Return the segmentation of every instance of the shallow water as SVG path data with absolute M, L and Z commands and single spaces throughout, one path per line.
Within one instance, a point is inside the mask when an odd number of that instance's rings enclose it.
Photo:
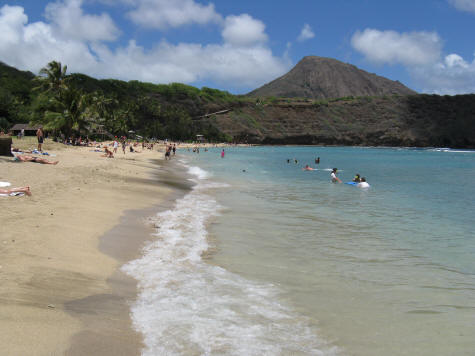
M 138 280 L 143 290 L 132 310 L 135 325 L 146 337 L 145 355 L 334 355 L 472 355 L 475 349 L 475 202 L 475 151 L 318 147 L 254 147 L 226 149 L 224 160 L 220 158 L 220 148 L 197 154 L 185 152 L 179 156 L 196 183 L 195 188 L 172 209 L 156 216 L 157 240 L 149 246 L 143 258 L 129 263 L 123 268 Z M 349 185 L 330 183 L 329 170 L 338 166 L 340 178 L 346 183 L 356 172 L 367 178 L 372 187 L 366 191 Z M 305 163 L 317 167 L 316 171 L 301 171 Z M 312 163 L 318 155 L 322 158 L 317 166 Z

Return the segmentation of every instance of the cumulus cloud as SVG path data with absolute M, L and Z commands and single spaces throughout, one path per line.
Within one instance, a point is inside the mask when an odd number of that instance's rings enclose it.
M 436 62 L 440 56 L 442 46 L 442 42 L 437 33 L 431 32 L 422 32 L 400 33 L 393 31 L 382 31 L 374 29 L 366 29 L 362 32 L 358 31 L 352 36 L 351 43 L 354 48 L 365 56 L 369 60 L 373 62 L 383 64 L 387 63 L 391 64 L 416 65 L 422 65 Z
M 236 48 L 229 44 L 221 45 L 214 44 L 210 45 L 190 44 L 183 43 L 176 45 L 163 41 L 151 51 L 147 51 L 143 48 L 137 45 L 133 40 L 126 48 L 121 48 L 114 51 L 105 46 L 95 46 L 95 50 L 102 62 L 99 67 L 102 76 L 115 76 L 119 73 L 123 73 L 126 78 L 128 73 L 133 73 L 133 78 L 144 81 L 177 82 L 192 83 L 207 78 L 219 83 L 252 87 L 274 78 L 287 70 L 287 65 L 281 60 L 273 56 L 271 51 L 267 48 L 260 46 Z
M 456 54 L 449 54 L 441 61 L 432 65 L 411 68 L 410 72 L 414 78 L 421 86 L 424 92 L 439 94 L 454 94 L 475 93 L 475 59 L 470 62 L 465 61 L 462 57 Z
M 72 39 L 68 40 L 57 38 L 52 26 L 41 22 L 28 24 L 28 18 L 22 7 L 5 5 L 0 10 L 0 48 L 0 60 L 8 64 L 13 65 L 21 69 L 27 69 L 36 72 L 47 63 L 54 59 L 60 60 L 66 63 L 76 63 L 76 70 L 86 70 L 94 65 L 95 60 L 89 51 L 87 45 L 82 42 Z
M 398 33 L 394 31 L 381 31 L 373 29 L 367 29 L 362 32 L 358 31 L 353 36 L 351 42 L 353 47 L 371 61 L 378 64 L 402 64 L 416 84 L 426 93 L 447 94 L 475 93 L 475 59 L 469 63 L 459 55 L 454 53 L 442 57 L 442 41 L 436 33 L 426 32 Z
M 248 15 L 229 17 L 223 22 L 223 43 L 203 45 L 195 43 L 170 43 L 164 40 L 151 48 L 144 48 L 131 39 L 126 46 L 109 46 L 105 41 L 110 39 L 112 27 L 104 26 L 104 33 L 92 35 L 86 31 L 80 32 L 74 36 L 66 36 L 70 29 L 61 25 L 62 19 L 30 23 L 22 7 L 4 5 L 0 10 L 0 60 L 21 69 L 37 72 L 53 59 L 68 65 L 70 72 L 80 72 L 100 78 L 114 78 L 126 80 L 138 80 L 159 83 L 180 82 L 192 84 L 201 80 L 220 84 L 226 88 L 253 88 L 283 74 L 289 69 L 290 63 L 287 59 L 274 56 L 271 50 L 266 44 L 267 37 L 264 24 Z M 60 14 L 64 10 L 63 18 L 93 19 L 98 21 L 101 17 L 90 17 L 77 9 L 78 0 L 73 0 L 62 3 L 56 2 L 48 11 L 56 8 Z M 238 34 L 237 29 L 244 25 L 248 25 L 247 31 Z M 67 13 L 67 9 L 72 10 L 72 15 Z
M 297 39 L 300 42 L 302 42 L 315 37 L 315 35 L 312 29 L 309 24 L 304 24 L 304 26 L 302 29 L 300 34 Z
M 459 10 L 464 11 L 471 12 L 475 13 L 475 0 L 448 0 L 453 6 Z
M 109 15 L 104 13 L 100 15 L 90 15 L 84 14 L 81 8 L 83 0 L 67 0 L 65 1 L 58 1 L 54 3 L 50 3 L 46 6 L 45 13 L 46 18 L 55 26 L 57 27 L 56 32 L 66 38 L 70 38 L 89 41 L 112 41 L 116 39 L 120 32 Z
M 243 14 L 239 16 L 233 16 L 233 15 L 226 17 L 224 24 L 224 28 L 222 32 L 222 36 L 226 43 L 238 46 L 250 46 L 261 43 L 266 42 L 268 38 L 265 32 L 265 25 L 260 21 L 253 18 L 247 14 Z
M 128 0 L 125 2 L 136 7 L 128 13 L 129 18 L 135 23 L 145 27 L 158 29 L 175 28 L 189 24 L 197 24 L 218 23 L 222 21 L 221 15 L 216 12 L 213 4 L 203 5 L 192 0 Z

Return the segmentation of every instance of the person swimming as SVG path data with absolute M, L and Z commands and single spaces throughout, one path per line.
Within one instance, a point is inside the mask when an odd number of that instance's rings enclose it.
M 337 168 L 333 168 L 333 169 L 330 176 L 331 176 L 331 181 L 334 183 L 342 183 L 342 181 L 336 176 L 337 170 Z
M 307 164 L 304 168 L 301 169 L 304 170 L 311 171 L 315 170 L 315 169 L 311 167 Z
M 366 178 L 364 177 L 362 177 L 360 181 L 357 185 L 357 187 L 364 188 L 368 188 L 370 187 L 369 183 L 366 182 Z
M 352 181 L 357 183 L 361 182 L 361 179 L 360 174 L 357 173 L 353 179 Z

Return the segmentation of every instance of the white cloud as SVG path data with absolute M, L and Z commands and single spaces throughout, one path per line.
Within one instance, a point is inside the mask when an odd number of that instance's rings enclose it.
M 304 24 L 304 26 L 302 29 L 300 34 L 297 39 L 299 42 L 303 42 L 304 41 L 315 37 L 315 35 L 312 29 L 309 24 Z
M 239 88 L 252 89 L 281 75 L 289 69 L 290 61 L 284 58 L 276 57 L 265 43 L 267 36 L 264 32 L 264 26 L 261 22 L 245 15 L 226 18 L 223 33 L 224 43 L 203 45 L 195 43 L 184 43 L 174 44 L 164 41 L 149 49 L 145 49 L 132 40 L 125 47 L 118 46 L 113 49 L 103 41 L 83 31 L 80 35 L 70 37 L 65 35 L 68 30 L 54 21 L 29 23 L 23 8 L 4 5 L 0 10 L 0 60 L 21 69 L 36 72 L 52 60 L 57 60 L 67 65 L 70 72 L 79 72 L 100 78 L 114 78 L 126 80 L 138 80 L 158 83 L 181 82 L 191 84 L 200 81 L 219 83 L 225 88 Z M 246 32 L 239 34 L 233 31 L 246 22 L 250 27 Z M 68 2 L 62 10 L 72 9 L 73 14 L 77 14 L 77 9 Z M 80 19 L 86 19 L 88 15 L 81 13 Z M 68 18 L 68 14 L 64 13 L 64 18 Z M 103 35 L 102 40 L 109 39 Z
M 122 74 L 122 79 L 131 79 L 129 74 L 133 72 L 133 79 L 145 81 L 169 83 L 176 82 L 192 83 L 207 78 L 219 83 L 232 83 L 238 86 L 246 86 L 253 87 L 264 83 L 287 71 L 287 64 L 278 58 L 274 57 L 269 49 L 261 46 L 236 48 L 231 45 L 206 45 L 181 43 L 176 45 L 163 41 L 149 53 L 132 40 L 127 47 L 112 51 L 105 46 L 98 46 L 94 48 L 102 62 L 97 68 L 100 75 L 117 77 L 118 72 Z
M 54 3 L 50 3 L 46 6 L 45 13 L 46 18 L 57 27 L 56 32 L 63 37 L 81 40 L 92 41 L 100 41 L 104 40 L 111 41 L 117 38 L 119 31 L 110 17 L 104 13 L 100 15 L 84 15 L 81 7 L 83 0 L 66 0 L 64 1 L 58 1 Z
M 56 59 L 66 63 L 76 63 L 76 70 L 86 70 L 95 63 L 92 55 L 89 51 L 87 45 L 77 40 L 65 40 L 55 37 L 55 32 L 51 26 L 42 22 L 27 24 L 28 19 L 21 7 L 12 7 L 5 5 L 0 10 L 0 60 L 8 64 L 13 65 L 21 69 L 27 69 L 36 72 L 50 61 Z
M 150 28 L 164 29 L 169 28 L 176 28 L 181 26 L 195 23 L 197 24 L 218 23 L 222 21 L 222 17 L 216 12 L 213 4 L 204 5 L 197 3 L 193 0 L 127 0 L 127 4 L 133 4 L 136 8 L 127 14 L 133 22 L 142 26 Z
M 405 65 L 422 65 L 436 62 L 440 57 L 442 42 L 437 33 L 431 32 L 422 32 L 400 33 L 393 31 L 381 31 L 374 29 L 366 29 L 362 32 L 358 31 L 352 36 L 351 43 L 354 48 L 365 56 L 369 60 L 373 62 L 383 64 L 387 63 L 392 64 L 399 63 Z
M 224 28 L 222 32 L 222 36 L 226 43 L 238 46 L 251 46 L 257 44 L 266 42 L 268 38 L 265 32 L 265 25 L 260 21 L 253 18 L 247 14 L 243 14 L 238 16 L 227 16 L 224 22 Z
M 459 10 L 464 11 L 471 12 L 475 13 L 475 0 L 449 0 L 449 4 L 450 3 L 456 8 Z
M 371 29 L 367 29 L 362 32 L 357 32 L 353 35 L 351 43 L 355 49 L 363 54 L 368 60 L 380 64 L 403 64 L 417 86 L 427 93 L 446 94 L 452 94 L 475 93 L 475 60 L 468 62 L 458 55 L 453 53 L 441 58 L 442 48 L 442 41 L 436 33 L 426 32 L 398 33 L 394 31 L 382 31 Z
M 475 59 L 471 62 L 467 62 L 460 56 L 456 54 L 448 54 L 443 60 L 433 65 L 417 67 L 410 69 L 410 73 L 421 86 L 424 92 L 440 94 L 454 94 L 475 93 Z

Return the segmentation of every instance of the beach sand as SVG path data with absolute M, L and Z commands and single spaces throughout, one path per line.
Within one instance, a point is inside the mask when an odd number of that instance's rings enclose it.
M 48 159 L 61 161 L 57 166 L 26 162 L 13 162 L 11 158 L 0 156 L 0 181 L 8 181 L 15 187 L 29 185 L 33 196 L 11 197 L 0 197 L 1 222 L 0 227 L 0 284 L 0 343 L 3 355 L 138 355 L 142 346 L 141 336 L 132 331 L 128 305 L 136 294 L 136 282 L 120 272 L 119 267 L 125 262 L 137 256 L 144 241 L 150 237 L 153 228 L 144 223 L 144 218 L 166 208 L 179 192 L 180 185 L 174 186 L 178 178 L 167 178 L 167 168 L 172 173 L 170 163 L 162 160 L 164 153 L 146 150 L 142 153 L 118 153 L 114 159 L 101 157 L 102 153 L 92 152 L 93 148 L 65 146 L 47 141 L 42 149 L 57 156 L 41 156 Z M 14 146 L 34 148 L 34 140 L 14 140 Z M 161 184 L 157 182 L 159 171 L 163 171 Z

